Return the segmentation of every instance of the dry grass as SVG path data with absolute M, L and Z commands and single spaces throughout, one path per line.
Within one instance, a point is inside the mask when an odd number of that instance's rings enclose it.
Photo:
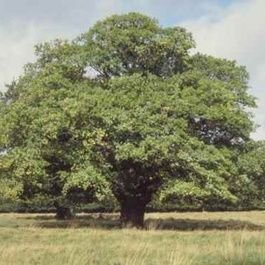
M 265 265 L 265 212 L 244 212 L 236 213 L 181 213 L 151 214 L 147 215 L 148 230 L 141 231 L 133 230 L 120 230 L 117 225 L 116 215 L 82 215 L 76 220 L 69 222 L 56 222 L 51 215 L 34 215 L 4 214 L 0 215 L 0 265 L 127 265 L 191 265 L 195 264 L 220 265 L 224 264 L 235 265 Z M 230 224 L 230 231 L 224 228 Z M 245 224 L 242 230 L 239 224 Z M 191 230 L 187 227 L 191 225 Z M 165 223 L 163 228 L 163 219 Z M 158 230 L 152 229 L 158 227 Z M 173 225 L 175 221 L 177 225 Z

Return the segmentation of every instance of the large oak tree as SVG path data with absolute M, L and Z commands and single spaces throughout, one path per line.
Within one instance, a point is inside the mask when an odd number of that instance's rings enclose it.
M 1 144 L 3 149 L 2 158 L 9 159 L 9 170 L 16 181 L 23 184 L 18 196 L 27 196 L 45 192 L 51 196 L 66 197 L 72 194 L 88 194 L 99 199 L 114 195 L 120 205 L 122 224 L 142 227 L 146 205 L 151 201 L 154 194 L 159 194 L 161 200 L 184 198 L 235 200 L 230 188 L 231 179 L 236 177 L 234 166 L 235 154 L 248 140 L 253 127 L 249 108 L 256 106 L 253 97 L 248 94 L 248 75 L 244 67 L 238 66 L 236 62 L 199 54 L 191 55 L 189 50 L 195 47 L 191 34 L 181 27 L 162 28 L 156 20 L 137 13 L 130 13 L 125 15 L 113 16 L 97 23 L 87 32 L 71 42 L 59 41 L 38 45 L 36 50 L 37 58 L 36 62 L 26 66 L 24 74 L 15 83 L 11 84 L 4 98 L 4 105 L 1 109 L 0 125 L 2 137 Z

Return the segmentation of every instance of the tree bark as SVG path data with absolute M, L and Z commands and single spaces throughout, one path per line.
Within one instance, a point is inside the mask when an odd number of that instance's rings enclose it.
M 124 228 L 138 228 L 140 229 L 144 227 L 144 216 L 146 205 L 141 202 L 125 202 L 121 203 L 121 212 L 120 216 L 121 226 Z
M 69 220 L 74 218 L 75 217 L 74 210 L 72 208 L 65 206 L 59 205 L 58 203 L 54 203 L 54 205 L 56 209 L 56 219 L 61 220 Z

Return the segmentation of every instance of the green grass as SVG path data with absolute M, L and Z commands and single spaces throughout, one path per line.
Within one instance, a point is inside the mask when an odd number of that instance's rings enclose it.
M 53 219 L 53 215 L 0 214 L 0 265 L 115 265 L 171 265 L 194 264 L 221 265 L 225 264 L 242 265 L 265 265 L 265 212 L 237 212 L 225 213 L 183 213 L 147 214 L 146 229 L 141 231 L 133 230 L 120 230 L 116 215 L 81 215 L 76 220 L 59 222 Z

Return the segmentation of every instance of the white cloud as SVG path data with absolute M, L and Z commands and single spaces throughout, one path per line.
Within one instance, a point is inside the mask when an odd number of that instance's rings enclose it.
M 253 138 L 258 139 L 265 139 L 265 47 L 265 20 L 264 16 L 265 4 L 265 0 L 249 0 L 247 1 L 238 1 L 227 9 L 219 10 L 217 16 L 211 15 L 204 16 L 198 20 L 190 21 L 183 24 L 192 32 L 197 43 L 197 49 L 202 52 L 217 56 L 236 60 L 241 64 L 245 65 L 250 74 L 250 84 L 251 88 L 250 92 L 257 97 L 258 108 L 255 112 L 255 120 L 261 127 L 253 134 Z
M 5 91 L 5 84 L 10 82 L 22 73 L 24 65 L 29 62 L 34 60 L 34 47 L 37 43 L 54 39 L 56 37 L 62 37 L 59 33 L 60 29 L 55 27 L 51 25 L 38 25 L 31 23 L 27 24 L 21 23 L 20 25 L 13 23 L 5 27 L 0 27 L 0 39 L 1 37 L 0 48 L 1 52 L 0 57 L 0 91 Z
M 10 82 L 21 74 L 25 64 L 34 60 L 34 45 L 41 42 L 48 41 L 58 38 L 74 38 L 80 33 L 86 30 L 96 20 L 116 12 L 120 10 L 119 6 L 115 0 L 100 0 L 96 1 L 88 0 L 78 0 L 76 4 L 69 0 L 63 1 L 58 1 L 22 0 L 19 2 L 12 0 L 8 1 L 0 0 L 0 15 L 1 19 L 0 30 L 0 51 L 0 91 L 6 91 L 5 84 Z

